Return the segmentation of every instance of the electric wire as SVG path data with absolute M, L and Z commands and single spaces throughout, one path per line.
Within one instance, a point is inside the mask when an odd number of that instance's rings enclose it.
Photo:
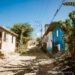
M 51 22 L 52 23 L 55 17 L 56 17 L 62 6 L 65 1 L 66 0 L 62 0 L 62 2 L 58 9 L 56 10 L 55 14 L 54 14 L 52 19 Z

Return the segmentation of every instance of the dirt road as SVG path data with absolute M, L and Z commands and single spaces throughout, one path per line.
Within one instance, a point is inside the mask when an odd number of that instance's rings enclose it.
M 0 75 L 56 75 L 56 71 L 51 72 L 53 71 L 51 70 L 54 65 L 55 64 L 51 64 L 56 61 L 54 59 L 50 59 L 42 50 L 37 47 L 35 48 L 34 48 L 28 51 L 25 55 L 21 56 L 16 54 L 17 55 L 9 55 L 5 57 L 7 58 L 3 59 L 0 59 Z

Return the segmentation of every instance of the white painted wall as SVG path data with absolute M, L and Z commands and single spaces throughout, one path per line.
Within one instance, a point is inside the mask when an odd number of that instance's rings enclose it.
M 46 36 L 48 36 L 47 47 L 48 49 L 49 47 L 52 48 L 52 32 L 48 32 L 50 33 Z
M 59 52 L 61 50 L 60 45 L 60 44 L 57 45 Z
M 48 39 L 48 36 L 44 36 L 43 40 L 41 40 L 45 43 L 47 43 Z
M 6 41 L 4 41 L 4 33 L 6 32 L 2 32 L 2 48 L 1 48 L 3 52 L 9 52 L 7 53 L 14 52 L 15 51 L 16 43 L 16 37 L 9 33 L 6 33 Z M 12 41 L 12 35 L 13 37 L 13 44 Z

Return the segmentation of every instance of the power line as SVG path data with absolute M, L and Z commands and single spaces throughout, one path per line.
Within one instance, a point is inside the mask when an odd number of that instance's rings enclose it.
M 60 10 L 65 0 L 62 0 L 62 2 L 58 9 L 56 11 L 51 21 L 51 23 L 52 23 L 54 19 Z

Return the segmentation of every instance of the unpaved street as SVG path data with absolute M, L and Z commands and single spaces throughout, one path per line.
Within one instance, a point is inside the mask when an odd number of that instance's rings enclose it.
M 0 59 L 0 75 L 52 75 L 51 72 L 53 73 L 51 70 L 53 66 L 53 64 L 52 64 L 55 60 L 54 59 L 50 59 L 47 55 L 38 48 L 34 48 L 30 50 L 23 56 L 21 56 L 17 54 L 13 55 L 8 55 L 4 58 L 6 59 Z M 53 75 L 57 75 L 55 74 L 57 73 L 53 74 Z

